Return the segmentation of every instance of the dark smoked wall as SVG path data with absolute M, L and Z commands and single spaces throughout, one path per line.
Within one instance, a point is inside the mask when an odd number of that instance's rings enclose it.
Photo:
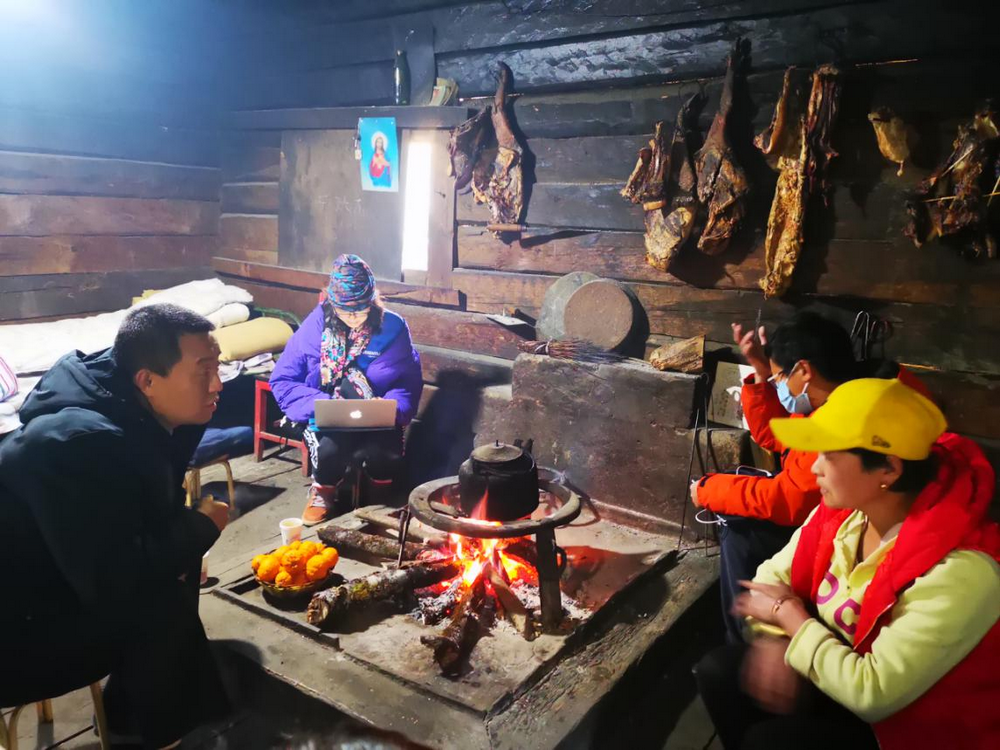
M 752 322 L 759 308 L 766 323 L 775 324 L 804 306 L 835 315 L 849 327 L 859 309 L 887 318 L 895 329 L 885 352 L 903 362 L 935 369 L 925 375 L 944 404 L 954 428 L 981 438 L 1000 439 L 1000 347 L 995 345 L 1000 326 L 1000 262 L 960 258 L 955 249 L 934 242 L 917 250 L 903 235 L 905 195 L 947 154 L 958 124 L 970 118 L 979 102 L 997 91 L 1000 69 L 991 37 L 998 14 L 991 3 L 920 0 L 759 0 L 755 2 L 705 2 L 701 0 L 512 0 L 456 3 L 406 0 L 311 4 L 267 37 L 276 59 L 260 66 L 233 106 L 240 110 L 387 103 L 391 95 L 391 58 L 409 28 L 433 26 L 438 75 L 456 78 L 467 104 L 479 106 L 493 89 L 493 64 L 503 59 L 515 77 L 515 117 L 534 162 L 527 231 L 522 241 L 504 245 L 484 231 L 487 213 L 467 196 L 458 196 L 454 287 L 462 292 L 468 312 L 495 312 L 510 306 L 537 313 L 547 286 L 561 274 L 580 269 L 630 282 L 649 313 L 653 342 L 703 333 L 719 344 L 728 342 L 730 321 Z M 754 181 L 751 214 L 730 249 L 720 259 L 689 253 L 672 274 L 656 271 L 643 262 L 642 211 L 617 195 L 656 120 L 672 121 L 682 100 L 702 87 L 710 95 L 700 123 L 706 132 L 718 102 L 726 56 L 737 35 L 751 40 L 753 65 L 736 123 L 738 155 Z M 762 242 L 775 179 L 749 140 L 769 123 L 786 65 L 809 66 L 837 62 L 845 72 L 843 107 L 833 143 L 841 155 L 833 164 L 830 207 L 810 215 L 803 254 L 791 291 L 782 301 L 764 301 L 757 285 L 763 271 Z M 277 193 L 277 140 L 260 131 L 239 136 L 256 140 L 240 147 L 224 180 L 250 183 L 223 187 L 223 252 L 234 258 L 268 260 L 276 248 L 276 217 L 269 216 L 269 195 Z M 886 105 L 918 126 L 922 143 L 902 178 L 880 154 L 866 113 Z M 501 352 L 485 332 L 460 345 L 472 351 Z M 258 50 L 252 33 L 243 47 Z

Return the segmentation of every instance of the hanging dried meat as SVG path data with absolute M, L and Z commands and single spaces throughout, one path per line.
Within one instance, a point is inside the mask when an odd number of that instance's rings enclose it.
M 456 190 L 462 191 L 473 178 L 475 167 L 483 151 L 493 138 L 492 126 L 488 108 L 480 112 L 451 131 L 448 148 L 451 168 L 450 174 L 456 179 Z
M 798 155 L 801 143 L 801 122 L 807 100 L 803 84 L 804 79 L 798 75 L 799 69 L 790 66 L 785 72 L 781 95 L 776 105 L 771 124 L 754 139 L 755 146 L 768 158 L 772 167 L 777 169 L 777 159 L 783 156 L 789 157 Z
M 698 205 L 692 146 L 695 126 L 692 113 L 703 100 L 702 94 L 695 94 L 683 105 L 679 113 L 669 148 L 667 148 L 663 122 L 656 123 L 653 139 L 640 151 L 637 163 L 621 194 L 634 203 L 641 203 L 645 211 L 645 234 L 646 260 L 653 267 L 666 272 L 690 236 L 697 217 Z
M 885 158 L 899 165 L 897 176 L 902 176 L 905 162 L 909 159 L 910 155 L 918 140 L 916 129 L 897 116 L 889 108 L 881 107 L 869 113 L 868 118 L 874 129 L 880 151 Z
M 725 250 L 745 215 L 749 184 L 745 173 L 736 161 L 728 136 L 729 125 L 737 80 L 744 76 L 748 65 L 750 44 L 748 40 L 737 39 L 727 64 L 727 71 L 719 108 L 704 144 L 696 158 L 698 199 L 708 210 L 706 222 L 698 242 L 698 250 L 710 255 L 717 255 Z
M 938 237 L 954 237 L 968 240 L 967 251 L 974 256 L 996 257 L 996 240 L 987 229 L 987 213 L 989 204 L 1000 185 L 1000 166 L 997 161 L 1000 142 L 997 114 L 992 102 L 987 102 L 975 116 L 972 122 L 961 126 L 949 157 L 936 171 L 920 184 L 906 206 L 911 219 L 905 231 L 918 247 Z
M 766 154 L 777 155 L 779 175 L 768 221 L 765 248 L 766 273 L 760 284 L 767 298 L 782 296 L 788 288 L 802 248 L 806 208 L 810 195 L 819 194 L 826 198 L 826 172 L 830 162 L 837 154 L 829 141 L 837 118 L 841 85 L 839 72 L 833 65 L 823 65 L 815 71 L 805 115 L 794 121 L 791 115 L 798 107 L 787 99 L 796 96 L 793 69 L 786 72 L 781 96 L 770 128 L 757 138 L 756 142 Z

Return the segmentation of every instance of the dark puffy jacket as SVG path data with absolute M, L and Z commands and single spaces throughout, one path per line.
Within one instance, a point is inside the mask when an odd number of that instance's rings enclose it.
M 110 350 L 91 355 L 69 354 L 57 362 L 29 395 L 19 415 L 25 425 L 0 443 L 0 570 L 4 570 L 4 627 L 26 627 L 34 617 L 46 619 L 85 610 L 127 607 L 139 590 L 155 590 L 157 582 L 174 581 L 183 574 L 197 575 L 201 557 L 220 535 L 215 525 L 206 515 L 185 507 L 182 486 L 186 466 L 205 428 L 198 426 L 182 427 L 169 434 L 140 403 L 131 381 L 117 369 Z

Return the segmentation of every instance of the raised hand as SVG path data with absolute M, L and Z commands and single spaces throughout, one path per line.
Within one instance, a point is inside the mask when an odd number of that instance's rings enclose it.
M 744 329 L 743 325 L 738 323 L 732 323 L 734 341 L 738 346 L 742 355 L 750 366 L 754 367 L 757 377 L 757 382 L 765 382 L 771 375 L 769 360 L 763 351 L 766 343 L 766 334 L 764 326 L 759 327 L 756 338 L 752 329 Z

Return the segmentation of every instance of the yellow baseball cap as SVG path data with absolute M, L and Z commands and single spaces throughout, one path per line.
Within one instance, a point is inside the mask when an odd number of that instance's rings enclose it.
M 774 435 L 785 447 L 810 452 L 829 452 L 860 448 L 909 460 L 922 460 L 930 455 L 932 445 L 947 428 L 945 417 L 935 404 L 915 390 L 894 379 L 869 378 L 849 381 L 837 387 L 825 403 L 808 418 L 792 419 L 773 419 L 770 423 Z

